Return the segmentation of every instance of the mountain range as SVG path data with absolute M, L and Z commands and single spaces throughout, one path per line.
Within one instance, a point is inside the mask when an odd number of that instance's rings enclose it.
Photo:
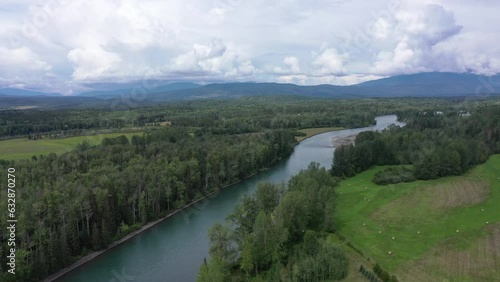
M 292 84 L 245 82 L 247 83 L 215 83 L 206 85 L 184 82 L 167 84 L 159 86 L 145 84 L 140 82 L 127 84 L 123 89 L 119 84 L 95 86 L 105 90 L 98 90 L 82 93 L 77 96 L 62 96 L 56 93 L 47 93 L 7 88 L 0 88 L 0 103 L 8 97 L 55 97 L 85 101 L 90 100 L 114 99 L 121 97 L 134 97 L 134 95 L 145 97 L 145 102 L 163 102 L 177 100 L 186 100 L 216 98 L 235 98 L 247 96 L 296 95 L 312 97 L 331 98 L 395 97 L 442 97 L 467 96 L 481 94 L 488 94 L 495 95 L 500 94 L 500 75 L 488 77 L 467 73 L 447 73 L 434 72 L 406 75 L 401 75 L 375 80 L 349 86 L 327 85 L 303 86 Z
M 202 87 L 202 85 L 186 82 L 171 83 L 165 82 L 139 82 L 132 84 L 127 84 L 128 88 L 122 88 L 110 90 L 106 90 L 92 91 L 82 93 L 77 96 L 86 97 L 95 97 L 105 99 L 113 98 L 116 97 L 137 91 L 139 93 L 143 90 L 147 91 L 148 94 L 155 93 L 163 93 L 172 91 L 183 90 L 198 88 Z M 105 88 L 120 87 L 116 85 L 111 85 L 107 84 Z
M 57 93 L 49 93 L 37 91 L 28 90 L 13 88 L 0 88 L 0 96 L 15 96 L 30 97 L 37 96 L 54 97 L 58 97 L 62 96 L 61 94 Z

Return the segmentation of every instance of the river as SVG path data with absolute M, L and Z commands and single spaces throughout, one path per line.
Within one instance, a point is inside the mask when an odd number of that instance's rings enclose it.
M 332 138 L 344 137 L 364 131 L 384 129 L 391 124 L 405 125 L 397 121 L 395 115 L 376 117 L 377 125 L 370 127 L 345 130 L 323 133 L 304 140 L 295 149 L 291 156 L 267 170 L 230 187 L 158 224 L 135 237 L 103 254 L 95 259 L 72 271 L 57 281 L 74 282 L 94 282 L 103 281 L 110 282 L 143 281 L 151 282 L 158 281 L 195 281 L 199 267 L 208 255 L 209 244 L 207 236 L 207 231 L 214 223 L 223 221 L 245 193 L 253 194 L 259 182 L 270 182 L 277 183 L 286 181 L 292 176 L 308 166 L 312 162 L 318 162 L 322 167 L 331 168 L 333 152 Z

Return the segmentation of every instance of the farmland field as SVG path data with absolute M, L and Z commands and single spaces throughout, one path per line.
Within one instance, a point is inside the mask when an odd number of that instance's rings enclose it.
M 337 223 L 339 234 L 344 235 L 354 246 L 362 251 L 364 256 L 378 263 L 401 281 L 499 281 L 500 269 L 500 155 L 494 155 L 484 164 L 479 166 L 462 176 L 447 177 L 436 180 L 380 186 L 371 182 L 374 174 L 383 168 L 374 168 L 349 179 L 342 181 L 337 191 Z
M 33 155 L 37 156 L 52 153 L 60 154 L 76 148 L 76 145 L 86 141 L 93 145 L 97 145 L 105 138 L 111 138 L 123 135 L 127 136 L 129 139 L 134 135 L 141 135 L 141 132 L 136 132 L 134 133 L 112 133 L 73 137 L 57 139 L 53 139 L 29 140 L 25 138 L 6 140 L 0 141 L 0 159 L 15 160 L 31 158 Z

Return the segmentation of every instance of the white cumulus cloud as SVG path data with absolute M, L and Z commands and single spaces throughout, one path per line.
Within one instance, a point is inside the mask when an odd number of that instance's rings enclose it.
M 6 0 L 0 2 L 0 87 L 11 85 L 48 91 L 74 92 L 86 85 L 96 82 L 124 82 L 144 77 L 200 82 L 223 81 L 272 81 L 305 84 L 329 83 L 350 84 L 384 76 L 429 71 L 472 72 L 482 74 L 495 74 L 500 72 L 500 46 L 497 41 L 500 35 L 499 1 L 433 0 L 372 0 L 314 0 L 310 1 L 288 0 L 265 1 L 221 0 L 212 1 L 192 0 L 128 0 L 20 1 Z
M 311 64 L 314 70 L 314 73 L 318 75 L 343 75 L 346 71 L 344 64 L 348 57 L 348 53 L 341 54 L 334 48 L 326 48 L 319 54 L 314 54 L 314 58 Z

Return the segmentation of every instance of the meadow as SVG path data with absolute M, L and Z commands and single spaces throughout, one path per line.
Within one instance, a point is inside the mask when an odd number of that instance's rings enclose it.
M 36 140 L 30 140 L 26 138 L 13 139 L 0 141 L 0 159 L 12 160 L 27 159 L 33 156 L 45 155 L 52 153 L 60 154 L 76 148 L 76 146 L 84 141 L 88 142 L 92 145 L 100 144 L 104 138 L 111 138 L 123 135 L 127 136 L 129 139 L 134 135 L 142 135 L 142 132 L 137 132 L 133 133 L 111 133 L 81 136 L 57 139 L 50 139 L 48 138 Z
M 27 159 L 33 156 L 46 155 L 50 153 L 60 154 L 76 148 L 76 145 L 86 141 L 93 145 L 100 144 L 104 138 L 111 138 L 123 135 L 130 139 L 133 135 L 142 135 L 142 132 L 135 132 L 131 133 L 109 133 L 90 135 L 53 139 L 46 138 L 37 140 L 30 140 L 26 138 L 22 138 L 5 140 L 0 141 L 0 159 L 12 160 Z M 327 127 L 325 128 L 310 128 L 298 130 L 306 134 L 305 136 L 297 136 L 296 138 L 298 142 L 315 135 L 331 131 L 342 130 L 342 127 Z M 191 133 L 189 134 L 193 136 L 195 134 Z
M 500 269 L 500 155 L 493 155 L 486 163 L 478 166 L 462 176 L 447 177 L 433 180 L 382 186 L 371 183 L 375 173 L 384 167 L 376 167 L 341 182 L 337 192 L 337 217 L 338 237 L 345 236 L 345 242 L 339 241 L 355 259 L 349 277 L 358 273 L 354 273 L 364 259 L 356 258 L 352 248 L 347 247 L 347 243 L 360 250 L 366 262 L 378 262 L 382 267 L 398 277 L 399 281 L 499 281 Z

